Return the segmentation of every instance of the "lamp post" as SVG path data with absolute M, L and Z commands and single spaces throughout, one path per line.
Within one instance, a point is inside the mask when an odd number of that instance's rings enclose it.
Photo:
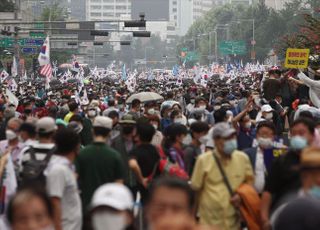
M 152 47 L 145 47 L 145 67 L 147 70 L 147 50 L 150 49 L 155 49 Z

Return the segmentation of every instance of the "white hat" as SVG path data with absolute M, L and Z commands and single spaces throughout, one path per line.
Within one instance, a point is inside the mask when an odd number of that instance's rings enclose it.
M 261 112 L 268 112 L 266 113 L 273 111 L 273 109 L 270 105 L 266 104 L 267 105 L 263 105 L 261 108 Z
M 36 124 L 36 131 L 39 133 L 49 133 L 57 130 L 57 128 L 56 123 L 54 119 L 50 117 L 43 117 L 38 120 Z
M 115 209 L 120 211 L 127 210 L 132 210 L 133 208 L 133 204 L 134 204 L 132 195 L 130 191 L 125 185 L 118 183 L 110 183 L 103 185 L 96 190 L 94 194 L 92 199 L 91 206 L 92 209 L 101 206 L 107 206 Z
M 110 129 L 112 129 L 113 125 L 112 123 L 112 119 L 108 117 L 102 116 L 98 116 L 94 119 L 93 126 L 94 127 L 100 127 Z

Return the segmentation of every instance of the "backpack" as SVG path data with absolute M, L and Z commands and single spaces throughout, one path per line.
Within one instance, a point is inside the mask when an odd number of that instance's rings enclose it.
M 44 170 L 46 169 L 49 162 L 55 150 L 55 148 L 54 148 L 47 153 L 46 157 L 42 160 L 37 160 L 36 158 L 36 154 L 35 150 L 31 145 L 28 151 L 30 155 L 30 159 L 26 162 L 23 164 L 23 168 L 21 173 L 20 174 L 20 181 L 19 185 L 22 186 L 33 184 L 45 185 L 45 179 Z
M 160 145 L 158 148 L 158 153 L 159 151 L 160 158 L 158 166 L 159 170 L 162 175 L 165 175 L 177 177 L 184 180 L 188 180 L 189 178 L 188 174 L 178 165 L 171 162 L 170 162 L 168 158 L 165 154 L 162 147 Z

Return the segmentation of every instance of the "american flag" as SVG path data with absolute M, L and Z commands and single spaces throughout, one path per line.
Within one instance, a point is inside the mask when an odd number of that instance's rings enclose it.
M 52 72 L 53 70 L 51 65 L 50 63 L 42 66 L 41 65 L 40 74 L 44 76 L 45 76 L 50 79 L 52 76 Z

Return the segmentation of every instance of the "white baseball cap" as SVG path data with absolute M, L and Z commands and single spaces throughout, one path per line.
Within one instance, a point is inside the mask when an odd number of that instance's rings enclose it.
M 94 119 L 93 126 L 94 127 L 100 127 L 108 129 L 112 129 L 113 125 L 112 123 L 112 119 L 108 117 L 102 116 L 98 116 Z
M 261 107 L 261 112 L 268 112 L 266 113 L 273 111 L 273 108 L 268 104 L 264 105 Z
M 118 183 L 109 183 L 104 185 L 103 185 L 96 190 L 93 196 L 91 204 L 91 209 L 93 209 L 100 206 L 105 206 L 113 208 L 120 211 L 128 210 L 132 210 L 133 208 L 134 203 L 132 195 L 130 191 L 125 185 Z

